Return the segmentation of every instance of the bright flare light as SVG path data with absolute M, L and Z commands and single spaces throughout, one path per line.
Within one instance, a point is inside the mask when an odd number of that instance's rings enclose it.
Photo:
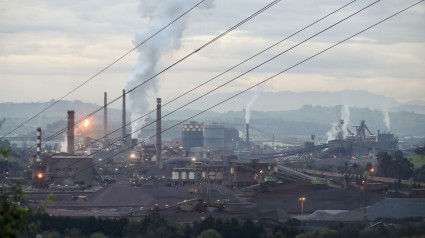
M 89 120 L 87 118 L 84 123 L 84 127 L 88 127 L 89 123 Z

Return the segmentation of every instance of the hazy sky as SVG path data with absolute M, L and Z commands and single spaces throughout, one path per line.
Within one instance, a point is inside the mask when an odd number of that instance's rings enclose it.
M 62 0 L 18 0 L 12 1 L 0 0 L 0 102 L 32 102 L 58 99 L 108 65 L 134 47 L 135 35 L 148 29 L 158 29 L 162 23 L 158 23 L 156 15 L 149 17 L 144 7 L 151 7 L 157 0 L 148 1 L 141 10 L 140 1 L 130 0 L 88 0 L 84 1 Z M 410 10 L 299 66 L 263 85 L 262 91 L 338 91 L 347 89 L 364 90 L 392 97 L 399 101 L 406 101 L 416 99 L 425 100 L 425 2 Z M 349 0 L 283 0 L 234 31 L 205 48 L 160 76 L 156 94 L 166 101 L 192 87 L 203 82 L 349 2 Z M 173 63 L 261 8 L 271 1 L 248 0 L 205 0 L 210 5 L 197 8 L 184 17 L 181 42 L 165 43 L 178 45 L 163 51 L 157 69 L 161 69 Z M 289 67 L 331 45 L 416 2 L 415 0 L 382 0 L 377 4 L 249 74 L 244 76 L 216 92 L 229 92 L 243 89 Z M 66 100 L 79 100 L 102 104 L 104 91 L 108 91 L 110 100 L 120 95 L 136 63 L 139 52 L 133 52 L 115 65 L 66 98 Z M 374 1 L 358 0 L 347 8 L 262 55 L 214 81 L 191 95 L 194 97 L 238 75 L 367 5 Z M 197 1 L 189 0 L 166 0 L 171 3 L 180 2 L 186 6 L 194 5 Z M 165 11 L 161 13 L 176 16 L 181 13 L 179 9 L 175 11 Z M 173 34 L 173 25 L 166 34 Z M 140 52 L 146 52 L 142 46 Z

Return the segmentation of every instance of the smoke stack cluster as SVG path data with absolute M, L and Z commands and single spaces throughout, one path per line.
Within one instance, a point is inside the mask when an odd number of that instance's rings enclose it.
M 67 110 L 68 117 L 67 124 L 68 122 L 67 139 L 67 150 L 69 154 L 74 154 L 74 119 L 75 113 L 73 110 L 69 110 L 68 112 Z
M 161 98 L 157 98 L 157 112 L 156 131 L 156 160 L 157 166 L 160 166 L 161 158 L 161 145 L 162 147 L 161 138 Z
M 123 96 L 122 113 L 122 135 L 123 141 L 125 144 L 126 130 L 126 99 L 125 95 L 126 97 L 125 89 L 123 89 Z
M 42 131 L 40 127 L 38 127 L 37 130 L 37 157 L 36 161 L 39 162 L 41 161 L 41 131 Z
M 107 92 L 104 92 L 104 133 L 105 137 L 106 137 L 108 133 L 107 130 Z
M 248 149 L 249 151 L 250 147 L 249 134 L 249 124 L 246 124 L 246 141 Z

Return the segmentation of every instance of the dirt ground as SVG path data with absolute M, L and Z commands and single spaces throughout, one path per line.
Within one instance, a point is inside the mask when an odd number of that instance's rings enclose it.
M 224 209 L 209 208 L 205 213 L 193 212 L 182 212 L 172 208 L 161 210 L 160 214 L 171 220 L 176 220 L 183 223 L 202 219 L 203 217 L 212 216 L 225 219 L 229 218 L 250 219 L 257 220 L 263 218 L 269 218 L 284 221 L 301 213 L 301 206 L 300 197 L 305 197 L 304 208 L 304 214 L 310 214 L 317 210 L 355 210 L 363 207 L 364 197 L 367 205 L 371 205 L 389 196 L 382 193 L 368 192 L 364 195 L 363 190 L 356 188 L 348 190 L 333 188 L 326 185 L 316 185 L 306 181 L 291 183 L 274 185 L 269 192 L 258 193 L 251 197 L 240 197 L 232 190 L 219 185 L 210 185 L 208 188 L 210 200 L 229 199 L 229 202 Z M 137 205 L 142 206 L 147 209 L 157 203 L 160 207 L 171 206 L 180 201 L 200 196 L 202 194 L 194 195 L 188 194 L 188 189 L 196 187 L 198 191 L 206 191 L 206 187 L 201 188 L 195 186 L 173 187 L 138 188 L 122 184 L 112 184 L 88 196 L 84 199 L 64 199 L 58 200 L 53 203 L 57 207 L 50 207 L 47 211 L 54 215 L 85 216 L 127 216 L 129 211 L 120 213 L 120 209 L 112 209 L 118 207 Z M 108 205 L 109 208 L 99 208 L 98 205 Z M 143 215 L 138 213 L 135 217 Z
M 259 206 L 272 208 L 280 208 L 291 214 L 296 214 L 301 212 L 301 203 L 299 199 L 301 197 L 305 197 L 304 206 L 304 213 L 311 213 L 317 210 L 351 210 L 363 207 L 364 195 L 363 190 L 356 188 L 352 188 L 348 190 L 333 188 L 326 185 L 317 185 L 306 182 L 297 182 L 288 184 L 278 185 L 272 188 L 270 192 L 264 193 L 260 193 L 247 200 L 250 202 L 260 204 Z M 366 205 L 370 205 L 379 201 L 386 197 L 386 194 L 375 192 L 367 192 L 365 197 Z

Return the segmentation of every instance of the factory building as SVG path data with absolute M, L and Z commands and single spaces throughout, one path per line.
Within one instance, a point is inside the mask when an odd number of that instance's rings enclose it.
M 267 181 L 268 178 L 275 177 L 278 170 L 276 162 L 260 162 L 256 159 L 252 159 L 251 161 L 240 161 L 232 163 L 230 169 L 230 173 L 233 177 L 233 187 L 245 187 L 261 183 L 262 182 Z
M 58 153 L 56 154 L 44 154 L 41 162 L 36 161 L 32 166 L 32 173 L 33 187 L 46 188 L 53 186 L 59 187 L 63 186 L 65 187 L 76 186 L 85 188 L 93 186 L 93 166 L 92 157 L 88 157 L 84 154 L 78 155 L 72 155 L 65 153 Z
M 80 155 L 71 155 L 64 153 L 59 153 L 44 158 L 46 166 L 46 177 L 50 182 L 50 184 L 59 185 L 65 185 L 72 186 L 79 185 L 89 187 L 93 186 L 93 166 L 92 157 L 88 157 L 84 154 Z
M 213 123 L 212 124 L 208 124 L 204 125 L 203 131 L 204 143 L 204 147 L 209 148 L 224 148 L 224 124 Z
M 237 129 L 233 128 L 225 128 L 224 131 L 224 144 L 225 148 L 236 148 L 238 144 L 239 138 L 239 133 Z
M 171 185 L 174 186 L 190 184 L 202 183 L 221 184 L 223 183 L 224 176 L 225 166 L 224 164 L 215 164 L 211 165 L 209 164 L 205 164 L 202 162 L 193 162 L 191 167 L 175 168 L 172 169 L 171 180 Z
M 391 132 L 385 133 L 385 132 L 381 134 L 379 130 L 378 132 L 378 140 L 376 146 L 376 152 L 388 152 L 390 153 L 395 151 L 399 149 L 398 137 L 393 134 L 389 133 Z
M 192 121 L 188 124 L 183 124 L 182 127 L 182 145 L 184 150 L 189 151 L 191 148 L 196 147 L 203 147 L 203 139 L 204 141 L 203 134 L 203 125 L 193 121 Z

